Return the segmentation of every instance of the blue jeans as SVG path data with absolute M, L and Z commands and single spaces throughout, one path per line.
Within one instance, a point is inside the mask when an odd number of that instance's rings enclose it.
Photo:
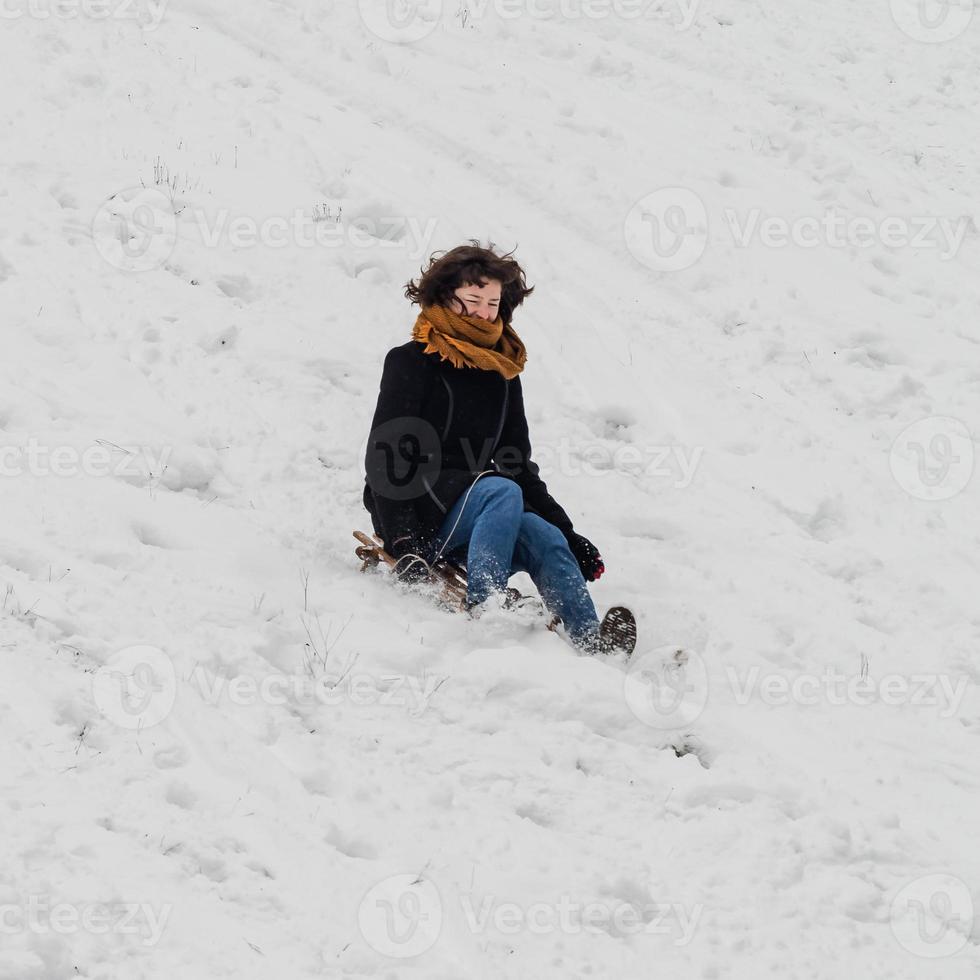
M 435 543 L 435 552 L 441 548 L 443 557 L 465 561 L 467 573 L 467 599 L 474 604 L 485 601 L 491 594 L 503 591 L 511 574 L 524 571 L 529 574 L 549 611 L 561 618 L 568 636 L 578 646 L 588 646 L 597 636 L 598 618 L 582 574 L 562 532 L 538 515 L 524 512 L 523 492 L 513 480 L 490 474 L 479 479 L 463 494 L 445 517 Z

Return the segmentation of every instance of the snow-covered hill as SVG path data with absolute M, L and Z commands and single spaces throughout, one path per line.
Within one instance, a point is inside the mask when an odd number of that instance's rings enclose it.
M 969 0 L 784 1 L 464 0 L 380 1 L 8 0 L 0 17 L 0 301 L 3 313 L 0 401 L 0 731 L 4 739 L 0 951 L 1 980 L 192 978 L 810 978 L 974 978 L 980 966 L 978 499 L 974 457 L 980 414 L 979 144 L 980 26 Z M 401 290 L 432 253 L 475 237 L 516 251 L 536 290 L 514 322 L 530 351 L 524 383 L 534 450 L 553 493 L 606 558 L 595 600 L 636 608 L 642 637 L 632 666 L 580 658 L 560 638 L 517 616 L 464 621 L 357 572 L 350 529 L 370 527 L 360 503 L 363 452 L 385 351 L 408 338 L 414 315 Z

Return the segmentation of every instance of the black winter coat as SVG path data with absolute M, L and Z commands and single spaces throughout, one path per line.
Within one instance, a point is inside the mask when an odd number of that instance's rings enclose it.
M 455 367 L 436 354 L 423 354 L 424 344 L 412 341 L 390 350 L 385 359 L 378 400 L 365 457 L 366 481 L 363 503 L 371 514 L 375 532 L 381 537 L 389 551 L 394 540 L 409 534 L 414 548 L 431 557 L 433 540 L 448 512 L 481 472 L 490 471 L 515 481 L 523 492 L 525 510 L 539 514 L 569 537 L 573 533 L 571 520 L 549 493 L 532 458 L 519 374 L 509 381 L 495 371 Z

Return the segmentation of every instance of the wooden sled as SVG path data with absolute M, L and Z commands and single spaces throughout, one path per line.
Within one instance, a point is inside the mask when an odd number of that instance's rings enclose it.
M 430 567 L 437 582 L 443 589 L 443 598 L 450 607 L 457 611 L 466 611 L 466 580 L 464 571 L 453 563 L 440 559 Z M 377 536 L 370 536 L 356 529 L 352 534 L 361 544 L 355 548 L 355 553 L 362 561 L 361 572 L 376 568 L 382 563 L 392 568 L 397 564 L 396 560 L 384 550 L 383 543 Z
M 441 558 L 430 566 L 434 580 L 442 589 L 441 599 L 454 611 L 462 612 L 466 610 L 467 583 L 465 570 L 451 561 Z M 370 536 L 358 530 L 354 530 L 353 535 L 360 543 L 355 549 L 355 554 L 362 561 L 361 572 L 376 568 L 383 563 L 392 569 L 398 562 L 386 552 L 382 541 L 376 536 Z M 508 588 L 508 598 L 517 605 L 523 600 L 539 602 L 521 594 L 518 590 Z M 561 621 L 557 616 L 550 616 L 545 609 L 543 617 L 549 630 L 555 631 Z

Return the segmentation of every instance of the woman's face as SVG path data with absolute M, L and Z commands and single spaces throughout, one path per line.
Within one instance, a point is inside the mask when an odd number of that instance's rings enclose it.
M 481 286 L 470 284 L 465 284 L 455 290 L 452 309 L 457 313 L 480 318 L 493 322 L 497 320 L 502 287 L 500 281 L 491 279 Z

